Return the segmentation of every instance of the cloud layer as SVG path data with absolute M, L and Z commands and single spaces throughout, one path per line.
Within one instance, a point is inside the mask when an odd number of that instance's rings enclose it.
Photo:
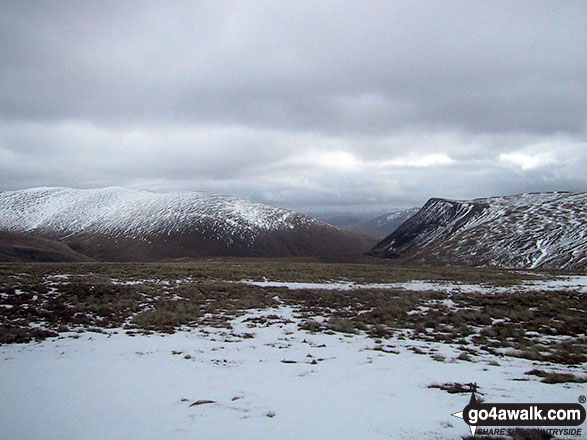
M 158 190 L 201 189 L 238 195 L 273 204 L 300 209 L 339 208 L 350 209 L 418 205 L 433 196 L 461 198 L 540 190 L 587 190 L 585 124 L 587 62 L 585 57 L 587 8 L 584 2 L 526 1 L 276 2 L 272 1 L 112 2 L 2 2 L 0 8 L 0 121 L 0 190 L 42 185 L 87 186 L 124 185 Z

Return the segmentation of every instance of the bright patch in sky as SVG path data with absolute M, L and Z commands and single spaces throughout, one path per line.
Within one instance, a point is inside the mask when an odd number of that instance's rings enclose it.
M 403 157 L 383 162 L 381 165 L 383 167 L 426 167 L 446 165 L 450 164 L 454 162 L 448 155 L 444 154 L 430 154 L 423 156 L 419 157 L 413 156 Z
M 360 163 L 352 153 L 341 151 L 326 151 L 322 152 L 314 152 L 304 157 L 306 158 L 311 165 L 322 167 L 331 168 L 344 171 L 348 171 L 356 169 L 360 166 Z
M 431 196 L 459 199 L 542 191 L 583 191 L 587 190 L 585 130 L 585 51 L 587 2 L 546 0 L 530 11 L 525 2 L 484 2 L 482 9 L 473 2 L 415 2 L 407 0 L 351 2 L 343 7 L 336 1 L 259 2 L 34 2 L 0 1 L 0 72 L 0 191 L 37 187 L 97 188 L 115 186 L 169 191 L 198 190 L 235 196 L 301 211 L 348 210 L 386 211 L 394 207 L 422 206 Z
M 540 168 L 555 162 L 551 153 L 541 153 L 533 154 L 521 152 L 513 152 L 511 153 L 504 153 L 499 156 L 500 161 L 515 165 L 521 167 L 525 171 Z

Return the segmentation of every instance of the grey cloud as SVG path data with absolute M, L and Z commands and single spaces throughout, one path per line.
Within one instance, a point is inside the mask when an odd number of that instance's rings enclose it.
M 584 165 L 587 161 L 585 143 L 566 136 L 518 136 L 506 143 L 507 137 L 461 135 L 457 132 L 439 133 L 405 132 L 383 137 L 333 137 L 304 132 L 295 133 L 233 126 L 225 127 L 164 125 L 148 127 L 106 128 L 85 123 L 5 123 L 0 128 L 0 173 L 3 177 L 3 189 L 42 185 L 56 185 L 84 187 L 118 185 L 164 190 L 183 189 L 198 189 L 237 195 L 292 208 L 323 205 L 354 206 L 410 206 L 422 203 L 431 196 L 465 198 L 532 190 L 585 189 Z
M 464 198 L 537 190 L 587 190 L 585 124 L 587 62 L 585 56 L 587 7 L 583 1 L 445 1 L 279 2 L 267 1 L 90 2 L 78 1 L 0 2 L 0 190 L 40 185 L 91 186 L 124 185 L 161 190 L 199 189 L 232 194 L 293 208 L 414 206 L 433 196 Z
M 91 2 L 3 2 L 2 38 L 10 43 L 3 50 L 1 113 L 5 118 L 99 118 L 107 121 L 164 118 L 187 121 L 253 124 L 259 126 L 334 132 L 383 132 L 403 126 L 443 126 L 478 131 L 527 131 L 531 132 L 578 131 L 584 130 L 585 22 L 587 11 L 584 2 L 403 2 L 383 3 L 297 2 L 293 4 L 269 2 L 174 2 L 172 6 L 154 2 L 119 2 L 106 4 Z M 341 99 L 360 100 L 365 96 L 377 97 L 371 112 L 355 114 L 340 107 Z

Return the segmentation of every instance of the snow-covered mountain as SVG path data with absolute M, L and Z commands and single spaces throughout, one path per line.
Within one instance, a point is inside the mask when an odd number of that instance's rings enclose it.
M 587 268 L 587 193 L 556 192 L 552 193 L 535 193 L 461 201 L 448 200 L 434 198 L 429 200 L 422 209 L 372 249 L 371 254 L 410 263 L 485 266 L 499 266 L 511 268 L 549 268 L 582 269 Z
M 199 192 L 159 193 L 123 188 L 109 188 L 85 190 L 66 188 L 37 188 L 18 191 L 0 192 L 0 230 L 31 234 L 60 240 L 75 250 L 91 257 L 106 260 L 151 260 L 195 256 L 222 255 L 253 256 L 319 255 L 323 254 L 334 255 L 359 253 L 367 250 L 370 244 L 363 238 L 343 231 L 305 215 L 236 198 Z

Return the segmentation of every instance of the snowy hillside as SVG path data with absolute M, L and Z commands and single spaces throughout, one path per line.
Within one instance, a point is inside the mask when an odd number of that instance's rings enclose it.
M 92 232 L 108 234 L 120 234 L 135 238 L 144 238 L 159 232 L 181 232 L 194 226 L 194 222 L 208 225 L 214 230 L 231 235 L 250 233 L 254 234 L 261 230 L 290 229 L 301 224 L 317 224 L 317 220 L 285 210 L 226 196 L 218 196 L 200 192 L 159 193 L 112 187 L 93 190 L 83 190 L 67 188 L 37 188 L 26 190 L 0 193 L 0 225 L 2 229 L 22 232 L 39 231 L 63 234 L 73 234 L 83 232 Z
M 113 259 L 125 245 L 140 246 L 131 253 L 141 259 L 151 259 L 186 256 L 235 254 L 240 255 L 278 255 L 326 253 L 358 253 L 365 250 L 359 239 L 315 219 L 283 209 L 268 206 L 232 197 L 215 195 L 199 192 L 160 193 L 113 187 L 109 188 L 85 190 L 66 188 L 38 188 L 0 193 L 0 230 L 40 235 L 64 241 L 78 251 L 94 256 Z M 329 235 L 317 246 L 310 242 L 301 242 L 300 231 Z M 336 236 L 342 246 L 329 241 Z M 117 243 L 116 253 L 110 249 Z M 145 242 L 152 245 L 145 251 Z M 120 259 L 135 259 L 130 255 Z
M 377 256 L 400 259 L 407 262 L 433 264 L 471 265 L 475 266 L 492 265 L 513 268 L 557 268 L 574 269 L 587 267 L 587 193 L 536 193 L 462 201 L 430 199 L 421 210 L 375 247 L 370 253 Z

